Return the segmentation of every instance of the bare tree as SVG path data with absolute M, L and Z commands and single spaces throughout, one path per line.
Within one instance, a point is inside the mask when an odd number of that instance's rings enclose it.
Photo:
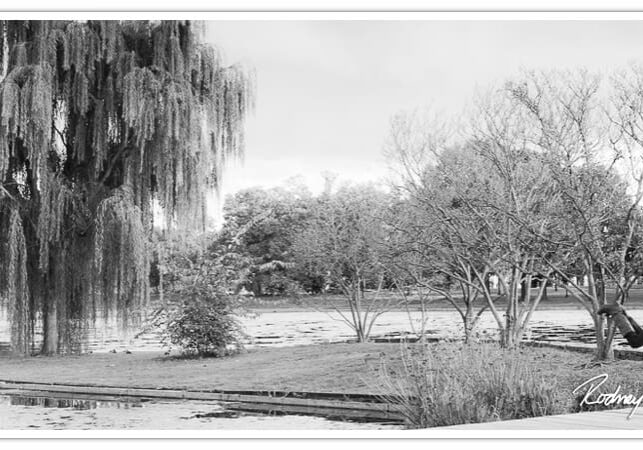
M 462 320 L 465 342 L 469 342 L 477 324 L 486 307 L 479 305 L 481 299 L 480 290 L 474 287 L 477 281 L 469 259 L 463 252 L 463 243 L 457 234 L 453 233 L 449 226 L 445 226 L 440 215 L 431 212 L 436 203 L 425 204 L 428 198 L 416 195 L 405 200 L 403 205 L 404 210 L 392 215 L 391 234 L 396 237 L 389 242 L 389 251 L 392 256 L 392 265 L 413 284 L 419 298 L 423 318 L 430 302 L 437 297 L 445 299 L 458 313 Z
M 479 319 L 486 307 L 478 307 L 479 294 L 468 253 L 463 251 L 461 235 L 453 231 L 454 222 L 447 212 L 449 199 L 440 193 L 442 188 L 436 185 L 437 173 L 434 169 L 447 145 L 449 137 L 449 126 L 438 116 L 426 111 L 416 113 L 400 113 L 393 117 L 385 152 L 394 175 L 391 184 L 400 199 L 400 210 L 391 216 L 391 231 L 394 238 L 390 245 L 391 254 L 395 255 L 393 265 L 407 276 L 422 297 L 423 291 L 445 299 L 458 313 L 462 319 L 465 342 L 469 341 Z M 426 306 L 422 301 L 422 315 Z
M 470 213 L 481 225 L 479 229 L 480 239 L 488 248 L 483 260 L 487 270 L 498 276 L 506 306 L 504 314 L 504 324 L 500 325 L 500 317 L 494 306 L 486 285 L 482 283 L 483 291 L 502 332 L 504 345 L 510 347 L 518 345 L 535 310 L 544 296 L 547 284 L 543 279 L 549 278 L 553 270 L 544 263 L 544 257 L 552 250 L 541 237 L 550 235 L 554 230 L 551 214 L 551 205 L 556 203 L 558 194 L 551 184 L 551 174 L 539 155 L 528 143 L 529 131 L 525 126 L 525 115 L 514 103 L 504 88 L 478 99 L 471 126 L 469 142 L 470 151 L 480 160 L 476 169 L 486 175 L 473 188 L 468 188 L 474 195 L 465 192 L 459 196 Z M 533 297 L 532 284 L 540 279 Z
M 385 194 L 369 186 L 346 186 L 333 193 L 327 192 L 313 208 L 312 218 L 304 231 L 295 239 L 294 250 L 299 265 L 314 273 L 324 274 L 342 292 L 347 301 L 348 312 L 334 306 L 335 311 L 348 326 L 354 331 L 359 342 L 366 342 L 378 317 L 391 309 L 400 302 L 388 296 L 384 298 L 383 294 L 387 272 L 382 251 L 382 247 L 386 234 L 382 213 L 387 207 L 388 200 Z
M 478 126 L 476 138 L 459 147 L 446 145 L 446 139 L 440 137 L 441 126 L 431 129 L 431 123 L 422 123 L 414 117 L 394 119 L 388 151 L 396 160 L 399 185 L 415 215 L 404 228 L 408 236 L 407 250 L 420 256 L 425 272 L 434 273 L 427 286 L 450 301 L 461 315 L 467 338 L 482 312 L 488 308 L 498 324 L 503 345 L 514 346 L 518 344 L 534 310 L 544 295 L 545 283 L 541 284 L 534 298 L 530 296 L 532 279 L 548 269 L 541 264 L 531 235 L 524 227 L 545 229 L 547 221 L 545 215 L 539 212 L 548 193 L 545 187 L 546 174 L 541 171 L 536 158 L 517 144 L 518 136 L 499 132 L 516 133 L 507 120 L 511 111 L 493 109 L 498 105 L 484 104 L 482 121 Z M 504 294 L 492 293 L 489 287 L 489 276 L 497 274 Z M 476 311 L 477 298 L 483 298 L 486 304 Z M 504 318 L 498 308 L 500 302 L 506 302 Z M 461 295 L 454 296 L 450 288 L 456 285 Z M 450 281 L 450 287 L 439 281 L 441 277 Z
M 419 211 L 409 229 L 415 233 L 414 251 L 426 254 L 425 270 L 431 267 L 483 296 L 501 332 L 504 346 L 518 345 L 536 307 L 545 295 L 547 282 L 564 282 L 569 293 L 582 304 L 592 317 L 596 329 L 597 359 L 611 359 L 614 326 L 597 313 L 601 307 L 612 302 L 624 304 L 641 268 L 641 202 L 643 194 L 643 73 L 640 68 L 633 66 L 613 77 L 610 92 L 602 92 L 600 78 L 585 71 L 565 72 L 525 72 L 517 79 L 479 98 L 469 126 L 464 127 L 460 145 L 448 144 L 440 127 L 422 126 L 413 116 L 395 120 L 390 146 L 397 162 L 397 174 L 405 196 Z M 491 274 L 498 276 L 503 295 L 491 294 L 487 281 Z M 608 299 L 608 287 L 615 287 L 614 298 Z M 578 278 L 586 278 L 588 283 L 580 283 Z M 504 315 L 498 307 L 505 303 Z
M 617 289 L 617 302 L 623 304 L 628 300 L 630 290 L 640 273 L 640 265 L 641 202 L 643 198 L 643 69 L 637 65 L 631 65 L 628 70 L 618 73 L 612 78 L 611 107 L 607 114 L 611 124 L 610 142 L 614 157 L 616 170 L 627 184 L 628 194 L 622 221 L 622 242 L 618 251 L 614 276 Z
M 632 243 L 638 228 L 638 211 L 643 192 L 638 133 L 640 108 L 636 110 L 641 95 L 638 77 L 634 71 L 615 78 L 610 108 L 604 105 L 599 77 L 584 71 L 571 72 L 541 73 L 527 72 L 521 82 L 508 85 L 509 93 L 524 115 L 525 129 L 529 130 L 528 143 L 541 155 L 551 174 L 552 182 L 561 198 L 552 214 L 558 220 L 558 234 L 548 242 L 556 248 L 546 260 L 553 273 L 568 284 L 572 296 L 582 304 L 592 317 L 595 326 L 597 345 L 596 357 L 600 360 L 612 359 L 613 323 L 606 328 L 604 319 L 597 311 L 610 302 L 622 303 L 627 297 L 634 276 L 629 272 Z M 587 286 L 583 286 L 570 276 L 569 268 L 573 265 L 580 266 L 587 279 Z M 607 288 L 610 284 L 618 289 L 613 300 L 609 301 Z

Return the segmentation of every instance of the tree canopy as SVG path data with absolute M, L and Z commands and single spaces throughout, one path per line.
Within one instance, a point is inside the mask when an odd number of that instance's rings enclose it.
M 304 227 L 315 199 L 305 186 L 295 180 L 291 180 L 283 186 L 268 189 L 250 188 L 237 192 L 226 199 L 224 210 L 224 224 L 218 239 L 219 244 L 230 246 L 230 250 L 239 255 L 240 288 L 245 288 L 257 296 L 286 293 L 293 289 L 296 275 L 293 271 L 294 257 L 292 247 L 296 234 Z

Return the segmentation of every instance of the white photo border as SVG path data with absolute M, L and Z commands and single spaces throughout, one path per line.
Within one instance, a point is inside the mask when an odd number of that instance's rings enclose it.
M 3 19 L 31 19 L 38 20 L 65 19 L 136 19 L 247 20 L 267 21 L 278 20 L 339 20 L 343 21 L 382 20 L 407 21 L 411 20 L 432 21 L 464 20 L 479 21 L 491 20 L 562 21 L 606 21 L 643 20 L 643 4 L 635 1 L 540 1 L 425 1 L 403 0 L 398 2 L 388 1 L 280 1 L 189 1 L 174 2 L 164 1 L 147 3 L 116 0 L 111 2 L 95 2 L 90 5 L 80 1 L 65 1 L 53 3 L 44 1 L 26 1 L 0 5 Z M 583 444 L 584 448 L 605 447 L 605 438 L 643 438 L 643 430 L 520 430 L 451 430 L 438 428 L 418 430 L 322 430 L 211 430 L 87 430 L 0 430 L 0 443 L 14 449 L 14 443 L 4 439 L 175 439 L 329 439 L 375 439 L 384 441 L 369 442 L 369 448 L 390 447 L 390 439 L 483 439 L 487 441 L 481 447 L 510 448 L 495 439 L 590 439 Z M 154 442 L 154 448 L 175 448 L 178 441 Z M 282 441 L 265 442 L 268 448 L 291 448 Z M 64 441 L 46 444 L 54 448 L 77 448 Z M 532 444 L 504 442 L 512 447 L 535 448 Z M 428 443 L 418 445 L 409 443 L 410 448 L 425 448 Z M 83 447 L 103 448 L 99 445 L 86 443 Z M 190 447 L 201 448 L 206 446 L 189 443 Z M 306 443 L 300 445 L 313 448 L 317 446 Z M 541 441 L 537 447 L 549 444 Z M 643 58 L 643 41 L 641 54 Z

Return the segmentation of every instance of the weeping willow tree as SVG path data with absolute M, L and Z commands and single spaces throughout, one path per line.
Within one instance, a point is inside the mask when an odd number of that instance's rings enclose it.
M 149 240 L 157 207 L 167 225 L 182 226 L 204 223 L 206 195 L 217 187 L 226 158 L 239 156 L 243 149 L 243 125 L 247 111 L 252 108 L 253 90 L 250 76 L 238 66 L 225 66 L 217 50 L 203 42 L 202 26 L 186 21 L 1 21 L 0 80 L 0 306 L 10 320 L 13 350 L 26 354 L 38 349 L 47 354 L 78 351 L 96 319 L 117 320 L 123 330 L 134 323 L 148 299 Z

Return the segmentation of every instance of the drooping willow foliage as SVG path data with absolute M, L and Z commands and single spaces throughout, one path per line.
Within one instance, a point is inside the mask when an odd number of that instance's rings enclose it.
M 154 218 L 153 204 L 159 204 L 167 226 L 186 226 L 203 223 L 206 195 L 218 185 L 226 158 L 239 156 L 243 150 L 243 124 L 247 113 L 253 106 L 253 79 L 238 66 L 224 66 L 217 50 L 203 42 L 199 24 L 186 21 L 0 21 L 0 305 L 12 322 L 12 348 L 23 353 L 32 352 L 41 332 L 43 353 L 75 352 L 81 345 L 88 326 L 98 317 L 106 319 L 116 317 L 124 328 L 135 319 L 148 298 L 149 240 Z

